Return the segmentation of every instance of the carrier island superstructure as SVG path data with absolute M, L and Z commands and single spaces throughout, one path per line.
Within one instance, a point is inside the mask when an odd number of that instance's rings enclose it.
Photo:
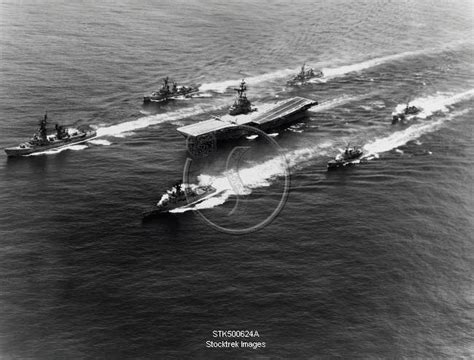
M 301 97 L 294 97 L 271 104 L 265 104 L 259 105 L 258 109 L 253 107 L 247 98 L 246 93 L 247 87 L 243 79 L 239 88 L 234 89 L 237 93 L 237 97 L 234 103 L 230 108 L 229 113 L 225 115 L 178 128 L 177 131 L 187 138 L 196 138 L 205 137 L 211 135 L 217 140 L 224 140 L 235 139 L 248 134 L 248 131 L 240 125 L 244 125 L 254 127 L 265 132 L 291 124 L 305 116 L 305 111 L 311 107 L 317 105 L 317 101 Z

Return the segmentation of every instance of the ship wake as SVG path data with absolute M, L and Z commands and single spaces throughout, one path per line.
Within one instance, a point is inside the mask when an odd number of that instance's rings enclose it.
M 353 64 L 340 66 L 333 68 L 323 68 L 322 70 L 325 78 L 332 78 L 344 76 L 347 74 L 369 69 L 377 66 L 412 57 L 423 55 L 439 53 L 465 44 L 465 41 L 454 41 L 454 42 L 445 44 L 445 45 L 439 48 L 431 48 L 412 51 L 408 51 L 367 60 Z
M 321 69 L 324 75 L 322 78 L 315 78 L 308 81 L 311 83 L 325 82 L 333 78 L 344 76 L 348 74 L 365 70 L 381 65 L 411 57 L 433 53 L 438 53 L 458 46 L 464 44 L 464 42 L 452 42 L 440 48 L 435 48 L 410 51 L 380 57 L 367 60 L 353 64 L 344 65 L 332 68 L 319 68 L 317 64 L 306 64 L 317 69 Z M 242 75 L 248 83 L 254 85 L 295 75 L 300 69 L 300 67 L 289 69 L 288 68 L 259 75 L 251 76 Z M 200 86 L 200 91 L 211 91 L 223 93 L 228 89 L 233 87 L 242 79 L 234 79 L 232 80 L 226 80 L 218 82 L 205 83 Z
M 322 68 L 323 73 L 326 78 L 333 78 L 343 76 L 350 73 L 357 72 L 378 66 L 387 63 L 403 59 L 409 57 L 423 54 L 425 51 L 419 50 L 421 51 L 410 51 L 386 56 L 367 60 L 362 62 L 357 63 L 348 65 L 345 65 L 333 68 Z
M 60 153 L 67 150 L 77 151 L 86 149 L 89 146 L 86 144 L 74 144 L 70 145 L 67 145 L 62 147 L 51 149 L 44 151 L 38 152 L 31 154 L 25 156 L 51 155 Z
M 316 146 L 292 151 L 286 154 L 280 154 L 280 155 L 257 164 L 239 169 L 232 169 L 217 176 L 213 176 L 205 174 L 198 176 L 199 185 L 211 185 L 217 189 L 219 195 L 206 200 L 193 207 L 176 209 L 172 211 L 178 213 L 212 208 L 223 204 L 232 196 L 245 196 L 251 194 L 254 189 L 272 186 L 275 180 L 284 176 L 286 172 L 319 155 L 326 155 L 328 150 L 334 145 L 328 141 Z
M 117 137 L 125 137 L 133 135 L 133 131 L 143 129 L 163 123 L 175 121 L 179 119 L 186 118 L 222 109 L 222 105 L 217 105 L 210 107 L 195 107 L 187 109 L 183 109 L 169 113 L 167 113 L 152 115 L 142 117 L 135 120 L 123 122 L 115 125 L 99 127 L 96 131 L 98 137 L 110 136 Z
M 427 53 L 439 51 L 443 49 L 424 49 L 426 50 L 409 51 L 376 58 L 367 60 L 353 64 L 344 65 L 332 68 L 321 68 L 324 75 L 322 78 L 315 78 L 308 81 L 313 83 L 325 82 L 329 79 L 344 76 L 350 73 L 357 72 L 378 66 L 387 63 Z M 253 85 L 292 76 L 299 72 L 300 67 L 291 69 L 287 68 L 259 75 L 253 76 L 246 76 L 242 75 L 248 83 Z M 211 91 L 223 93 L 228 89 L 233 87 L 242 79 L 234 79 L 230 80 L 227 80 L 202 84 L 199 89 L 201 91 Z M 308 64 L 307 65 L 316 69 L 319 69 L 318 64 Z
M 432 96 L 422 97 L 413 100 L 409 102 L 409 105 L 414 106 L 421 109 L 420 113 L 415 116 L 418 118 L 425 119 L 429 117 L 438 112 L 443 112 L 445 113 L 449 111 L 449 107 L 463 101 L 468 100 L 474 96 L 474 89 L 472 89 L 467 91 L 453 95 L 454 94 L 437 94 Z M 392 115 L 402 113 L 407 105 L 406 103 L 402 104 L 397 105 Z
M 223 204 L 232 196 L 242 196 L 249 195 L 254 189 L 272 186 L 275 180 L 284 176 L 286 169 L 294 170 L 314 165 L 314 160 L 322 157 L 329 159 L 333 154 L 334 150 L 339 144 L 339 140 L 334 139 L 326 141 L 317 145 L 291 151 L 282 156 L 278 156 L 252 166 L 240 169 L 234 169 L 229 172 L 216 176 L 204 174 L 198 176 L 199 185 L 206 185 L 210 184 L 218 190 L 218 195 L 186 209 L 176 209 L 172 212 L 178 213 L 182 212 L 209 209 Z M 471 111 L 469 109 L 455 111 L 433 121 L 422 121 L 402 130 L 398 130 L 385 136 L 368 139 L 363 147 L 365 155 L 362 157 L 366 160 L 378 158 L 381 153 L 390 151 L 406 144 L 411 141 L 417 141 L 423 135 L 434 132 L 448 124 L 452 120 L 465 115 Z M 473 91 L 466 92 L 443 98 L 444 100 L 437 104 L 437 109 L 445 107 L 467 99 L 474 95 Z M 236 178 L 235 174 L 239 175 L 239 183 L 237 187 L 234 182 Z
M 364 158 L 370 159 L 374 157 L 378 157 L 380 153 L 387 152 L 407 144 L 408 142 L 418 140 L 421 136 L 435 131 L 446 125 L 446 123 L 456 118 L 464 115 L 470 112 L 470 109 L 463 109 L 465 110 L 456 111 L 442 118 L 440 118 L 434 121 L 424 121 L 413 125 L 403 130 L 397 131 L 385 137 L 375 139 L 363 146 L 364 152 L 365 153 Z
M 243 78 L 245 78 L 246 82 L 253 85 L 268 81 L 277 80 L 275 79 L 284 78 L 290 76 L 295 73 L 296 69 L 285 69 L 254 76 L 244 76 L 243 74 L 241 79 L 225 80 L 220 82 L 216 82 L 206 83 L 200 86 L 199 90 L 204 92 L 207 91 L 212 91 L 220 93 L 224 93 L 227 89 L 235 87 L 241 80 Z

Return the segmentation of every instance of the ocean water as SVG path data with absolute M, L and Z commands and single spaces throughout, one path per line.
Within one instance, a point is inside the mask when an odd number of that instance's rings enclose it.
M 289 0 L 221 2 L 216 0 L 115 2 L 116 1 L 0 1 L 0 147 L 14 146 L 31 136 L 45 110 L 52 123 L 92 126 L 99 136 L 90 142 L 19 159 L 0 158 L 0 358 L 5 359 L 380 359 L 412 358 L 435 359 L 472 358 L 474 350 L 473 287 L 474 260 L 473 133 L 474 76 L 473 5 L 471 1 L 293 1 Z M 249 85 L 248 97 L 257 105 L 301 95 L 319 101 L 304 120 L 271 135 L 277 146 L 261 137 L 236 144 L 251 149 L 225 169 L 231 146 L 219 146 L 217 153 L 190 163 L 189 181 L 194 184 L 212 183 L 221 193 L 193 208 L 143 223 L 141 214 L 181 177 L 188 157 L 186 142 L 175 128 L 225 113 L 233 100 L 233 89 L 243 77 Z M 142 107 L 142 95 L 158 87 L 166 75 L 183 84 L 199 84 L 202 96 L 151 107 Z M 327 173 L 325 163 L 348 144 L 362 146 L 366 156 L 356 167 Z M 304 63 L 324 71 L 324 78 L 299 87 L 288 87 L 285 82 Z M 391 125 L 391 113 L 409 101 L 424 108 L 419 117 L 404 125 Z M 264 341 L 265 348 L 208 348 L 206 341 Z M 258 330 L 259 337 L 237 339 L 213 337 L 213 330 Z M 238 175 L 244 191 L 233 188 L 228 178 Z

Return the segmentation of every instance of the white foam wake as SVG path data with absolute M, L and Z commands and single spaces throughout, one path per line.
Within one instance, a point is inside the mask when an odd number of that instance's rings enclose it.
M 291 75 L 295 73 L 298 69 L 284 69 L 276 71 L 259 75 L 247 77 L 243 76 L 239 79 L 227 80 L 219 82 L 215 82 L 207 83 L 203 84 L 199 89 L 201 91 L 211 91 L 223 93 L 229 88 L 237 87 L 243 77 L 247 83 L 251 85 L 286 77 Z
M 357 96 L 342 96 L 338 98 L 331 100 L 325 101 L 307 110 L 308 112 L 312 112 L 313 113 L 323 111 L 342 105 L 355 101 L 357 101 L 370 96 L 373 94 L 368 93 L 370 94 L 366 94 Z
M 421 50 L 419 51 L 410 51 L 367 60 L 359 63 L 332 68 L 324 68 L 322 69 L 324 76 L 330 78 L 345 75 L 352 72 L 356 72 L 384 64 L 393 61 L 403 59 L 403 58 L 412 56 L 419 55 L 426 51 Z
M 35 153 L 26 156 L 33 156 L 46 155 L 57 154 L 63 151 L 67 150 L 71 150 L 76 151 L 85 149 L 89 146 L 85 144 L 72 144 L 74 145 L 69 145 L 44 151 Z
M 431 53 L 436 53 L 468 43 L 464 40 L 445 44 L 445 45 L 439 48 L 434 48 L 403 52 L 398 54 L 394 54 L 367 60 L 353 64 L 345 65 L 333 68 L 321 68 L 315 64 L 308 63 L 307 65 L 316 69 L 323 71 L 323 78 L 314 78 L 309 82 L 325 82 L 331 78 L 345 75 L 349 73 L 363 70 L 408 57 Z M 291 76 L 299 72 L 300 66 L 296 68 L 290 69 L 287 68 L 255 76 L 244 76 L 231 80 L 226 80 L 218 82 L 205 83 L 200 86 L 200 91 L 212 91 L 224 93 L 229 88 L 238 86 L 241 79 L 245 78 L 249 85 Z
M 449 112 L 449 107 L 459 102 L 467 100 L 474 96 L 474 89 L 472 89 L 458 94 L 438 94 L 436 95 L 418 98 L 410 101 L 410 105 L 414 105 L 422 110 L 416 117 L 421 118 L 426 118 L 432 115 L 437 112 Z M 395 109 L 394 114 L 403 112 L 407 104 L 399 104 Z
M 147 116 L 142 117 L 135 120 L 125 122 L 114 125 L 100 127 L 96 129 L 97 133 L 97 137 L 109 136 L 120 137 L 125 137 L 134 135 L 134 130 L 144 129 L 145 128 L 162 123 L 175 121 L 180 119 L 202 114 L 209 112 L 220 110 L 226 103 L 222 102 L 223 105 L 216 105 L 212 107 L 202 108 L 204 107 L 195 107 L 187 109 L 183 109 L 173 112 Z M 343 97 L 333 100 L 325 102 L 316 107 L 312 108 L 310 111 L 316 112 L 357 100 L 370 95 L 369 93 L 368 95 L 349 97 Z
M 405 129 L 393 133 L 388 136 L 382 138 L 376 139 L 369 143 L 363 146 L 364 152 L 365 153 L 364 157 L 368 158 L 373 156 L 377 156 L 381 153 L 395 149 L 406 144 L 410 141 L 418 140 L 422 135 L 433 132 L 445 125 L 445 123 L 457 117 L 464 115 L 470 111 L 470 109 L 466 109 L 460 111 L 454 112 L 445 117 L 432 121 L 426 121 L 421 123 L 417 123 Z
M 313 158 L 318 155 L 327 155 L 327 149 L 332 147 L 333 143 L 328 141 L 313 147 L 295 150 L 288 153 L 283 156 L 277 156 L 261 163 L 245 168 L 239 169 L 237 174 L 236 169 L 232 169 L 229 173 L 218 176 L 211 176 L 205 174 L 198 176 L 199 185 L 206 185 L 210 184 L 221 193 L 217 196 L 206 200 L 193 207 L 182 209 L 184 208 L 174 210 L 173 212 L 182 212 L 196 210 L 208 209 L 225 203 L 230 196 L 234 195 L 247 195 L 251 193 L 253 189 L 267 187 L 272 184 L 272 180 L 278 177 L 284 176 L 287 168 L 292 168 Z M 236 173 L 241 180 L 241 184 L 235 184 Z M 229 180 L 233 181 L 233 186 Z
M 277 156 L 266 161 L 247 168 L 239 169 L 238 174 L 243 185 L 243 190 L 237 189 L 231 185 L 229 180 L 236 177 L 223 175 L 213 177 L 205 174 L 198 176 L 199 185 L 204 185 L 211 184 L 221 193 L 217 196 L 204 201 L 194 207 L 183 209 L 178 209 L 174 212 L 180 212 L 213 208 L 226 202 L 231 195 L 237 195 L 248 194 L 253 189 L 270 186 L 274 178 L 284 175 L 286 167 L 290 169 L 303 165 L 307 162 L 319 156 L 329 156 L 330 149 L 334 148 L 335 142 L 329 140 L 315 146 L 295 150 L 285 154 L 284 158 Z M 385 137 L 377 138 L 363 146 L 365 159 L 378 158 L 380 153 L 390 151 L 411 141 L 417 140 L 423 135 L 435 131 L 443 126 L 448 122 L 458 117 L 468 113 L 471 109 L 466 109 L 454 112 L 446 116 L 433 121 L 426 121 L 415 124 L 405 129 L 397 131 Z M 445 98 L 444 105 L 451 104 L 470 98 L 474 94 L 473 90 Z
M 348 73 L 364 70 L 373 67 L 392 61 L 411 56 L 418 55 L 426 51 L 421 50 L 419 51 L 410 51 L 368 60 L 354 64 L 346 65 L 333 68 L 323 68 L 322 70 L 325 77 L 312 79 L 310 82 L 326 82 L 330 78 L 344 75 Z M 241 76 L 251 85 L 286 77 L 296 74 L 300 70 L 299 66 L 298 68 L 288 69 L 284 69 L 250 77 Z M 200 86 L 200 91 L 213 91 L 223 93 L 229 88 L 237 86 L 241 79 L 234 79 L 217 82 L 206 83 Z M 313 67 L 310 63 L 308 66 Z
M 103 139 L 93 139 L 95 140 L 90 140 L 89 143 L 96 145 L 108 146 L 111 145 L 111 142 L 107 140 Z
M 97 129 L 97 137 L 107 136 L 124 137 L 134 133 L 132 131 L 146 128 L 150 126 L 172 121 L 205 113 L 217 110 L 223 106 L 216 106 L 204 108 L 202 107 L 195 107 L 187 109 L 183 109 L 169 113 L 158 114 L 142 117 L 135 120 L 125 122 L 114 125 L 103 127 Z
M 338 67 L 332 68 L 323 68 L 322 70 L 325 78 L 330 78 L 337 77 L 345 75 L 352 72 L 356 72 L 364 70 L 378 66 L 387 63 L 394 61 L 401 60 L 405 58 L 410 57 L 426 54 L 430 54 L 437 53 L 464 45 L 464 44 L 469 43 L 463 40 L 461 41 L 455 41 L 450 43 L 446 43 L 445 45 L 438 48 L 431 48 L 404 52 L 371 59 L 354 64 L 346 65 Z

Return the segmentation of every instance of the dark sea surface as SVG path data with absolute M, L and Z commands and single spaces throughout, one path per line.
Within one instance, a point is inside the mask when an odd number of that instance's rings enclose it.
M 29 138 L 46 110 L 51 123 L 97 128 L 98 137 L 85 144 L 18 159 L 0 157 L 0 359 L 449 359 L 474 357 L 474 259 L 473 132 L 474 78 L 473 3 L 469 1 L 233 1 L 0 1 L 0 148 L 15 145 Z M 257 105 L 301 95 L 318 101 L 305 120 L 273 134 L 281 153 L 261 138 L 240 141 L 239 146 L 252 147 L 235 169 L 247 191 L 237 196 L 229 185 L 225 166 L 230 147 L 220 147 L 217 153 L 191 164 L 190 183 L 211 183 L 223 193 L 186 211 L 143 222 L 141 214 L 181 177 L 188 154 L 185 141 L 175 128 L 225 113 L 233 100 L 233 89 L 243 77 L 249 85 L 248 97 Z M 142 95 L 157 88 L 167 74 L 183 84 L 200 84 L 202 96 L 151 107 L 142 107 Z M 327 173 L 325 164 L 347 144 L 362 146 L 367 157 L 355 167 Z M 305 63 L 324 72 L 324 78 L 296 88 L 285 83 Z M 391 113 L 409 100 L 423 108 L 421 115 L 407 124 L 391 125 Z M 270 217 L 288 187 L 290 191 L 281 211 L 267 226 L 242 234 L 223 233 L 202 219 L 233 230 L 249 229 Z M 207 349 L 206 341 L 265 341 L 265 349 Z M 212 330 L 257 330 L 260 338 L 214 338 Z M 290 187 L 283 175 L 288 165 Z

